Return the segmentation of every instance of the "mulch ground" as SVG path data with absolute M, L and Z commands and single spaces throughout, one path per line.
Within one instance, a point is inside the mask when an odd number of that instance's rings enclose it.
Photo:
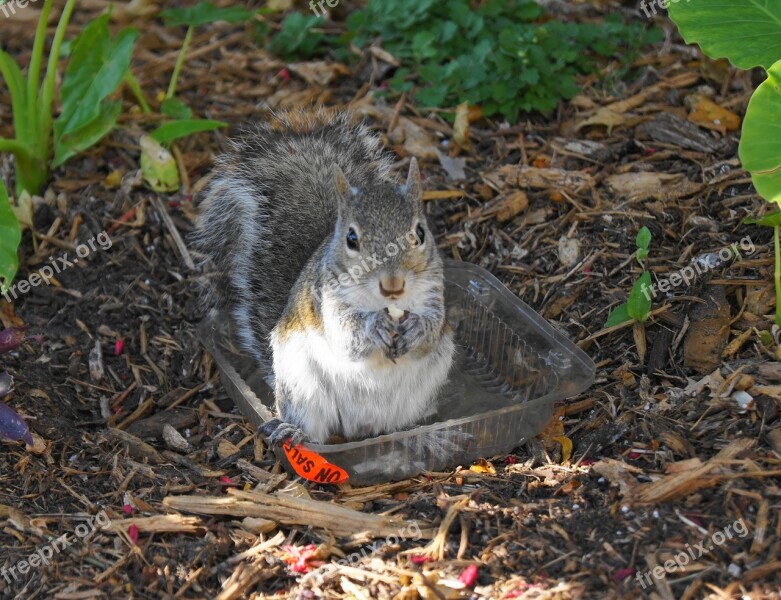
M 423 160 L 429 216 L 443 255 L 483 265 L 597 362 L 597 381 L 586 393 L 562 403 L 545 433 L 513 453 L 400 482 L 365 488 L 314 486 L 288 475 L 226 396 L 212 360 L 199 344 L 196 278 L 175 238 L 187 235 L 221 135 L 197 135 L 178 143 L 178 159 L 187 174 L 181 193 L 158 196 L 139 183 L 138 138 L 151 120 L 130 109 L 109 139 L 56 171 L 22 243 L 20 281 L 53 256 L 74 258 L 76 246 L 107 230 L 112 241 L 61 273 L 53 285 L 36 287 L 0 311 L 4 326 L 26 325 L 35 337 L 2 359 L 2 367 L 15 377 L 15 392 L 4 401 L 28 419 L 36 445 L 0 443 L 0 598 L 572 598 L 772 598 L 781 591 L 781 340 L 774 324 L 772 231 L 741 223 L 766 209 L 737 160 L 738 133 L 731 118 L 742 115 L 757 77 L 706 60 L 672 36 L 635 62 L 629 83 L 584 82 L 584 92 L 550 116 L 533 115 L 510 127 L 477 118 L 459 145 L 448 121 L 403 99 L 371 96 L 379 85 L 376 59 L 347 70 L 332 64 L 286 65 L 262 50 L 250 26 L 221 24 L 199 29 L 178 90 L 197 115 L 237 123 L 273 109 L 351 103 L 397 154 L 401 173 L 413 153 Z M 660 280 L 737 242 L 740 255 L 722 256 L 693 280 L 657 294 L 649 322 L 603 329 L 609 310 L 624 301 L 642 269 L 634 258 L 636 232 L 644 225 L 653 235 L 646 267 Z M 152 21 L 144 24 L 134 70 L 151 100 L 165 87 L 183 34 Z M 2 33 L 5 45 L 24 62 L 31 46 L 32 27 Z M 0 135 L 11 134 L 9 96 L 0 89 Z M 26 568 L 32 554 L 47 548 L 47 564 Z M 97 13 L 80 8 L 71 31 Z M 185 438 L 163 440 L 163 424 L 169 424 Z M 464 179 L 452 181 L 450 173 L 463 158 Z M 9 157 L 2 157 L 4 178 L 12 172 Z

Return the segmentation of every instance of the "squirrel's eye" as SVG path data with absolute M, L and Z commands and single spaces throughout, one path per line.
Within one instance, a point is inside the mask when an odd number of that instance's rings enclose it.
M 359 246 L 359 239 L 358 235 L 354 229 L 350 228 L 348 231 L 346 238 L 347 247 L 351 250 L 357 251 Z
M 418 239 L 418 244 L 423 244 L 425 239 L 425 232 L 421 224 L 418 224 L 416 228 L 415 233 Z

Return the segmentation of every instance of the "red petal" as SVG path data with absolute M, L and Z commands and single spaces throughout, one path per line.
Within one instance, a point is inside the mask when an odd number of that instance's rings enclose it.
M 629 577 L 635 573 L 634 569 L 630 567 L 626 567 L 617 571 L 612 574 L 612 579 L 616 581 L 622 581 Z
M 136 544 L 137 546 L 140 532 L 138 527 L 134 524 L 129 526 L 127 532 L 129 537 L 135 546 Z
M 470 565 L 463 571 L 459 577 L 459 581 L 468 587 L 473 586 L 476 582 L 478 575 L 478 569 L 476 565 Z
M 117 356 L 121 355 L 124 349 L 125 343 L 123 339 L 119 339 L 115 342 L 114 355 Z

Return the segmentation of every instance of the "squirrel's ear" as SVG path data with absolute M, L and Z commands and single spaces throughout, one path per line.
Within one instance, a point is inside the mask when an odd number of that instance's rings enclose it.
M 341 198 L 349 198 L 351 191 L 351 187 L 348 181 L 341 168 L 338 164 L 335 164 L 334 169 L 334 179 L 336 188 Z
M 417 160 L 414 156 L 411 160 L 407 180 L 405 186 L 405 195 L 417 203 L 422 201 L 422 195 L 421 178 Z

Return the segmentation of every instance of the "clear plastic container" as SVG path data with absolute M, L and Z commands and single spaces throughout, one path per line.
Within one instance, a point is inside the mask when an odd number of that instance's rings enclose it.
M 363 485 L 407 478 L 425 471 L 435 471 L 470 463 L 478 458 L 509 452 L 540 432 L 551 419 L 555 401 L 580 394 L 593 383 L 595 368 L 593 361 L 483 268 L 467 263 L 445 261 L 447 315 L 455 333 L 457 352 L 448 382 L 440 392 L 438 413 L 433 421 L 410 429 L 359 441 L 330 445 L 304 444 L 304 448 L 344 470 L 353 484 Z M 201 340 L 220 368 L 226 390 L 245 416 L 256 425 L 272 418 L 274 401 L 272 372 L 269 364 L 258 366 L 256 361 L 241 353 L 232 342 L 227 319 L 215 316 L 200 325 Z M 288 469 L 293 469 L 281 449 L 278 453 Z

